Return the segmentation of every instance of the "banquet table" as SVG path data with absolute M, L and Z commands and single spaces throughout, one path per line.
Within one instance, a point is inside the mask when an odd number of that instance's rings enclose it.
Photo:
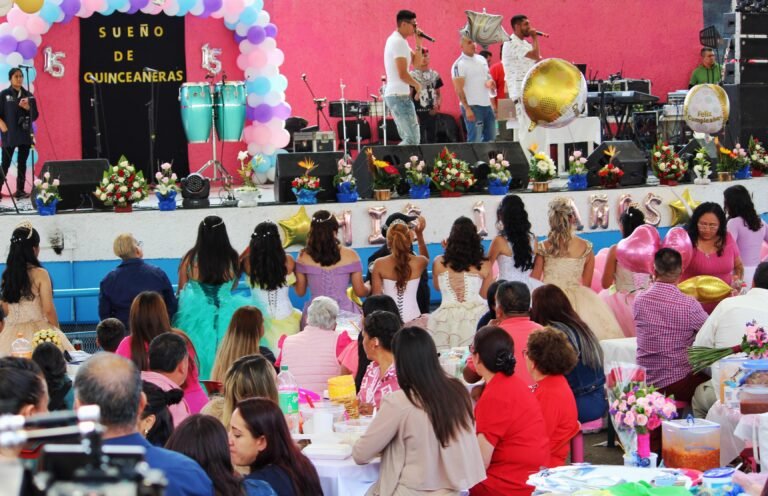
M 604 365 L 605 373 L 609 374 L 613 363 L 618 362 L 636 364 L 637 337 L 631 337 L 629 338 L 606 339 L 599 341 L 604 353 Z
M 310 457 L 310 460 L 316 468 L 324 494 L 342 496 L 362 496 L 379 477 L 380 459 L 377 458 L 365 465 L 357 465 L 351 457 L 341 460 L 318 459 Z

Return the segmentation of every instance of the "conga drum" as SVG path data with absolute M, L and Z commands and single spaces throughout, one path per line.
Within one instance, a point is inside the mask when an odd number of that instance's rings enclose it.
M 182 122 L 187 139 L 189 143 L 204 143 L 209 141 L 212 127 L 211 113 L 212 99 L 210 88 L 207 83 L 202 82 L 200 83 L 186 83 L 182 84 L 179 90 L 179 97 Z
M 218 138 L 222 141 L 239 141 L 241 140 L 246 118 L 246 88 L 244 82 L 240 81 L 230 81 L 223 83 L 217 83 L 215 87 L 214 103 L 215 111 L 215 126 Z

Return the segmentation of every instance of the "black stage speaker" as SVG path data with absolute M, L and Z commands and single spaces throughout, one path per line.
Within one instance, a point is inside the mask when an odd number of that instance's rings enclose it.
M 596 173 L 611 160 L 604 152 L 610 146 L 615 147 L 618 153 L 613 163 L 623 169 L 625 175 L 621 178 L 620 185 L 624 186 L 641 185 L 646 183 L 648 166 L 648 160 L 646 156 L 637 146 L 633 141 L 608 141 L 604 142 L 589 155 L 587 163 L 588 173 L 588 186 L 596 186 L 600 184 L 599 177 Z
M 97 185 L 101 182 L 104 172 L 108 170 L 109 164 L 107 159 L 87 159 L 83 160 L 57 161 L 48 161 L 43 165 L 41 173 L 50 172 L 52 178 L 60 179 L 59 193 L 62 199 L 57 203 L 57 210 L 79 209 L 86 208 L 103 208 L 104 204 L 93 195 Z
M 473 146 L 477 161 L 477 165 L 473 168 L 473 172 L 478 180 L 477 186 L 480 190 L 487 186 L 487 177 L 489 170 L 487 162 L 501 153 L 510 164 L 509 169 L 512 175 L 512 180 L 510 184 L 510 190 L 527 188 L 529 179 L 529 164 L 522 147 L 519 142 L 506 141 L 496 141 L 498 142 L 478 143 L 474 143 Z
M 683 178 L 680 182 L 692 182 L 695 177 L 693 170 L 695 156 L 699 149 L 704 148 L 710 162 L 710 168 L 711 172 L 709 178 L 713 180 L 717 179 L 717 168 L 718 160 L 717 151 L 714 140 L 710 140 L 708 144 L 704 139 L 692 139 L 683 147 L 678 151 L 678 155 L 688 164 L 688 170 Z
M 337 163 L 343 156 L 343 151 L 333 152 L 305 153 L 281 154 L 277 156 L 276 173 L 274 188 L 275 201 L 282 203 L 295 202 L 296 198 L 291 189 L 291 183 L 294 178 L 302 175 L 307 171 L 298 165 L 298 162 L 307 159 L 311 160 L 318 166 L 309 174 L 320 179 L 320 186 L 323 190 L 317 196 L 319 202 L 329 202 L 336 201 L 335 188 L 333 184 L 333 178 L 337 172 Z
M 754 136 L 764 143 L 768 142 L 768 128 L 765 124 L 765 117 L 768 113 L 768 84 L 751 84 L 727 85 L 723 85 L 730 101 L 730 116 L 727 124 L 725 140 L 727 146 L 732 146 L 737 142 L 746 147 L 750 136 Z
M 401 141 L 394 119 L 386 119 L 387 143 L 391 145 L 391 142 L 397 142 Z M 384 137 L 384 130 L 382 122 L 382 118 L 377 120 L 378 136 L 379 142 L 383 143 Z
M 388 162 L 397 167 L 403 177 L 397 192 L 402 194 L 408 191 L 409 187 L 405 180 L 404 167 L 405 163 L 409 162 L 410 157 L 415 155 L 421 159 L 422 155 L 419 146 L 409 145 L 388 145 L 384 146 L 363 147 L 353 163 L 353 174 L 356 180 L 358 193 L 361 198 L 372 198 L 372 183 L 365 149 L 370 148 L 376 158 Z M 425 160 L 427 167 L 431 168 L 431 163 Z

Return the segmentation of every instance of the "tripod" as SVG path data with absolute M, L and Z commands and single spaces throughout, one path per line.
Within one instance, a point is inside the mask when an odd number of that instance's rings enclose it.
M 213 103 L 211 107 L 212 137 L 212 159 L 207 161 L 196 173 L 201 175 L 209 168 L 213 168 L 212 181 L 218 181 L 221 174 L 221 180 L 226 183 L 231 183 L 232 179 L 230 174 L 226 170 L 217 158 L 217 153 L 216 149 L 217 143 L 217 133 L 215 127 L 216 94 L 214 80 L 215 76 L 209 75 L 205 77 L 209 80 L 210 91 L 213 98 Z M 222 84 L 222 93 L 219 97 L 221 100 L 221 111 L 223 114 L 225 106 L 223 99 L 224 84 Z M 224 83 L 227 77 L 222 72 L 222 83 Z M 222 116 L 222 122 L 224 121 Z

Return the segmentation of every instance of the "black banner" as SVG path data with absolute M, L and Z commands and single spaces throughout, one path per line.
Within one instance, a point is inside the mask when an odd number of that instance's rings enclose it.
M 172 162 L 178 176 L 188 175 L 188 161 L 187 144 L 182 125 L 178 98 L 180 85 L 186 80 L 185 39 L 184 18 L 164 15 L 132 14 L 115 13 L 105 17 L 97 14 L 80 21 L 80 94 L 82 145 L 83 158 L 97 157 L 96 118 L 98 114 L 101 137 L 101 157 L 107 157 L 113 165 L 122 154 L 144 172 L 146 178 L 152 181 L 158 163 Z M 155 125 L 154 169 L 150 168 L 150 104 L 154 91 Z M 99 104 L 94 107 L 94 93 Z

